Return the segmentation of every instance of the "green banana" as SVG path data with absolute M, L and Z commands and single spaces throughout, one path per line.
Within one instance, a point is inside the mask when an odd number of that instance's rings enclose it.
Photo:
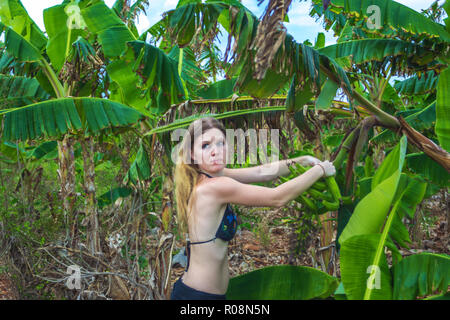
M 315 199 L 320 201 L 325 200 L 331 201 L 333 200 L 330 196 L 330 195 L 312 188 L 309 188 L 306 192 L 311 195 L 311 197 Z
M 353 201 L 352 196 L 343 196 L 342 199 L 343 204 L 348 205 L 353 203 Z
M 328 200 L 323 200 L 322 203 L 328 211 L 334 211 L 338 210 L 340 205 L 339 201 L 332 202 L 326 201 Z
M 312 188 L 319 190 L 319 191 L 323 191 L 327 189 L 327 185 L 323 182 L 321 181 L 317 181 L 313 184 Z
M 302 194 L 296 198 L 296 200 L 304 205 L 310 209 L 315 212 L 317 212 L 318 209 L 314 202 L 310 199 Z
M 333 196 L 334 200 L 340 203 L 342 200 L 342 198 L 338 184 L 337 185 L 335 178 L 332 176 L 330 176 L 325 178 L 325 181 L 327 185 L 328 189 Z
M 282 176 L 279 176 L 279 178 L 283 184 L 284 183 L 290 181 L 290 179 Z
M 308 170 L 309 169 L 307 169 L 300 164 L 299 163 L 295 163 L 294 165 L 296 170 L 302 174 Z

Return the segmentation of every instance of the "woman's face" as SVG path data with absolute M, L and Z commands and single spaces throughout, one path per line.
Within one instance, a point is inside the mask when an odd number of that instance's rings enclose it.
M 226 163 L 226 140 L 224 134 L 219 129 L 215 128 L 211 128 L 206 131 L 195 140 L 193 148 L 193 152 L 192 156 L 195 164 L 196 162 L 202 171 L 213 172 L 219 172 L 225 167 Z

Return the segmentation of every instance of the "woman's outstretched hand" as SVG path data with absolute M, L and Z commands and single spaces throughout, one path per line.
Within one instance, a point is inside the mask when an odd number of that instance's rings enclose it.
M 321 166 L 323 170 L 323 177 L 327 177 L 335 175 L 336 171 L 335 167 L 334 166 L 330 161 L 327 160 L 322 162 L 317 163 L 317 165 Z

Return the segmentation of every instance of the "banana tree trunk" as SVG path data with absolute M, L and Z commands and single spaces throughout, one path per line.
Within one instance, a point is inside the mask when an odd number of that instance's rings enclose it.
M 82 136 L 81 140 L 84 168 L 84 184 L 83 186 L 85 194 L 85 210 L 87 226 L 86 234 L 87 246 L 93 255 L 101 253 L 98 216 L 96 203 L 95 172 L 95 166 L 93 158 L 94 156 L 94 145 L 92 137 L 84 138 Z
M 334 247 L 332 245 L 334 232 L 333 221 L 331 220 L 337 212 L 328 212 L 320 216 L 322 227 L 320 231 L 320 244 L 323 249 L 320 253 L 322 255 L 323 263 L 324 263 L 322 271 L 329 273 L 330 275 L 334 275 L 335 269 L 333 262 Z
M 73 150 L 74 138 L 64 134 L 63 140 L 58 142 L 58 163 L 59 167 L 57 171 L 61 188 L 59 192 L 59 195 L 63 205 L 63 209 L 65 228 L 67 231 L 67 238 L 70 238 L 73 242 L 75 238 L 76 228 L 76 210 L 74 210 L 74 205 L 76 200 L 75 187 L 75 172 L 74 149 Z M 70 229 L 70 236 L 69 233 L 69 227 Z

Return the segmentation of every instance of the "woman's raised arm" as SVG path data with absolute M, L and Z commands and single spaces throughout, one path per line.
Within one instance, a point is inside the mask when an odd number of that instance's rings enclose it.
M 285 176 L 291 174 L 287 164 L 295 162 L 300 164 L 303 166 L 314 166 L 321 161 L 311 156 L 301 156 L 295 158 L 276 161 L 269 163 L 247 168 L 238 168 L 236 169 L 224 168 L 224 175 L 238 181 L 242 183 L 247 183 L 264 182 L 271 181 L 275 179 L 280 176 Z
M 239 182 L 232 178 L 225 176 L 217 177 L 209 179 L 207 183 L 205 183 L 200 186 L 202 194 L 209 195 L 213 197 L 221 203 L 234 203 L 248 206 L 271 207 L 282 207 L 305 191 L 326 173 L 327 167 L 323 168 L 323 166 L 333 166 L 329 161 L 316 165 L 301 175 L 293 179 L 274 188 L 251 185 Z

